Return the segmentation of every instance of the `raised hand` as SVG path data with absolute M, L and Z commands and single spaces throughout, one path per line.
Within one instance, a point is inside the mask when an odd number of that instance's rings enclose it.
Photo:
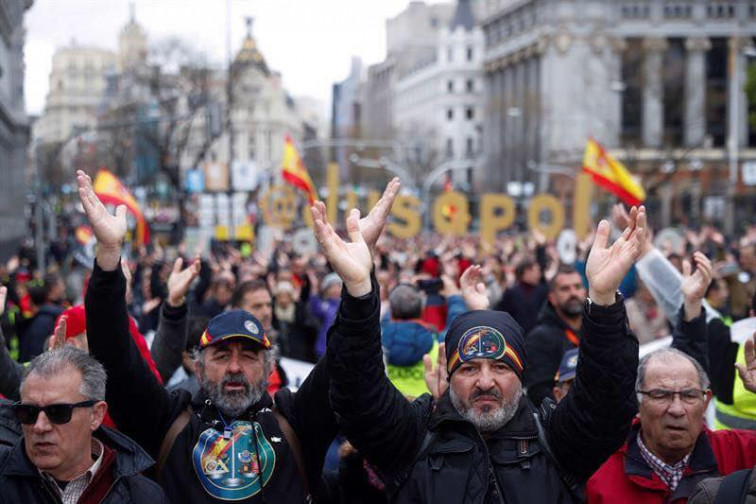
M 104 271 L 112 271 L 118 268 L 121 249 L 127 229 L 126 214 L 126 205 L 118 205 L 114 216 L 110 214 L 95 193 L 92 184 L 91 178 L 79 169 L 77 173 L 77 180 L 79 197 L 98 243 L 97 254 L 97 263 Z
M 49 341 L 49 350 L 53 350 L 65 347 L 66 341 L 66 333 L 67 327 L 66 316 L 63 316 L 55 328 L 54 332 Z
M 445 343 L 439 344 L 437 361 L 434 368 L 430 354 L 423 357 L 425 368 L 424 376 L 427 387 L 435 400 L 438 400 L 446 391 L 448 387 L 448 380 L 447 363 L 445 351 Z
M 490 308 L 490 301 L 487 294 L 483 278 L 481 266 L 477 265 L 472 265 L 465 270 L 460 279 L 462 295 L 468 310 L 485 310 Z
M 691 263 L 687 260 L 683 261 L 682 281 L 680 287 L 684 302 L 685 319 L 689 321 L 700 315 L 702 302 L 712 278 L 712 265 L 709 259 L 701 252 L 694 252 L 693 259 L 697 268 L 695 273 L 691 273 L 692 269 Z
M 167 301 L 170 306 L 177 307 L 183 305 L 185 301 L 185 297 L 191 285 L 198 276 L 201 268 L 201 262 L 199 257 L 196 257 L 190 266 L 182 270 L 183 262 L 183 258 L 177 258 L 174 264 L 170 275 L 167 281 L 168 295 Z
M 394 178 L 387 185 L 381 198 L 365 217 L 359 220 L 359 229 L 372 255 L 377 242 L 384 229 L 395 198 L 398 193 L 400 186 L 399 178 Z
M 0 286 L 0 315 L 1 317 L 4 313 L 6 304 L 7 292 L 7 287 L 3 286 Z
M 745 342 L 745 365 L 738 363 L 735 364 L 741 379 L 746 389 L 756 394 L 756 350 L 755 346 L 756 340 L 756 332 L 754 332 L 753 339 L 747 339 Z
M 620 238 L 608 247 L 610 228 L 609 222 L 602 220 L 599 224 L 594 243 L 591 249 L 586 265 L 586 274 L 589 284 L 589 295 L 591 300 L 600 305 L 612 305 L 615 301 L 615 293 L 621 282 L 645 247 L 647 236 L 646 229 L 647 225 L 645 208 L 641 205 L 640 209 L 633 207 L 629 213 L 631 225 L 626 228 Z
M 359 210 L 355 209 L 351 210 L 346 222 L 350 242 L 345 241 L 337 235 L 333 228 L 327 221 L 325 204 L 318 200 L 311 208 L 316 239 L 317 239 L 325 256 L 335 271 L 341 278 L 349 294 L 355 297 L 359 297 L 370 293 L 372 289 L 370 275 L 373 264 L 370 250 L 359 227 Z

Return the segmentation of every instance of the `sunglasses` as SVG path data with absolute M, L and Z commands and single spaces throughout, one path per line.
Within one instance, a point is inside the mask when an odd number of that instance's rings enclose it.
M 50 422 L 54 424 L 65 424 L 70 422 L 74 408 L 91 407 L 99 402 L 95 400 L 88 400 L 73 404 L 61 403 L 48 405 L 43 407 L 30 404 L 15 403 L 12 405 L 18 420 L 23 424 L 28 425 L 32 425 L 36 423 L 39 413 L 43 411 Z

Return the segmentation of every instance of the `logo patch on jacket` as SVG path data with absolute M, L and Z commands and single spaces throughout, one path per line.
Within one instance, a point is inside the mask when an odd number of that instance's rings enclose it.
M 230 434 L 227 439 L 223 433 L 211 428 L 202 432 L 193 450 L 193 464 L 201 485 L 211 496 L 223 500 L 239 500 L 251 497 L 259 493 L 262 487 L 268 483 L 273 474 L 276 460 L 275 451 L 265 436 L 259 422 L 235 421 L 230 426 Z

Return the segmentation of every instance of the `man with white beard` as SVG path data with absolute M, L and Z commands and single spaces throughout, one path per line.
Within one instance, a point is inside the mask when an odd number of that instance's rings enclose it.
M 347 220 L 348 241 L 339 237 L 326 219 L 325 205 L 317 201 L 312 208 L 316 236 L 332 267 L 344 281 L 345 291 L 336 321 L 330 330 L 326 357 L 330 379 L 330 400 L 338 416 L 341 430 L 366 459 L 380 470 L 395 503 L 556 503 L 581 501 L 581 485 L 623 442 L 635 412 L 634 384 L 638 361 L 638 342 L 627 327 L 623 302 L 616 289 L 639 254 L 646 237 L 646 209 L 632 209 L 633 225 L 612 246 L 608 246 L 609 223 L 601 221 L 586 269 L 591 293 L 583 308 L 583 338 L 574 386 L 558 406 L 549 401 L 537 412 L 523 395 L 522 378 L 527 366 L 522 329 L 507 313 L 475 309 L 456 318 L 447 334 L 445 352 L 448 377 L 438 374 L 437 400 L 427 394 L 410 403 L 392 386 L 384 371 L 380 335 L 380 299 L 374 274 L 372 251 L 359 229 L 359 211 L 353 210 Z M 484 297 L 486 288 L 480 282 L 477 292 Z

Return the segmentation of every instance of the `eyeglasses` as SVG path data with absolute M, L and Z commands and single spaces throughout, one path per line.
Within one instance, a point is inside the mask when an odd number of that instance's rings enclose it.
M 706 392 L 703 389 L 684 389 L 679 391 L 675 391 L 663 389 L 654 389 L 646 391 L 638 390 L 637 393 L 648 396 L 653 401 L 669 403 L 673 402 L 676 395 L 679 395 L 681 402 L 692 405 L 696 404 L 705 397 Z
M 56 424 L 65 424 L 70 422 L 74 408 L 91 407 L 100 401 L 88 400 L 72 404 L 62 403 L 48 405 L 43 407 L 30 404 L 15 403 L 12 405 L 18 420 L 23 424 L 28 425 L 32 425 L 36 423 L 40 411 L 43 411 L 51 423 Z

